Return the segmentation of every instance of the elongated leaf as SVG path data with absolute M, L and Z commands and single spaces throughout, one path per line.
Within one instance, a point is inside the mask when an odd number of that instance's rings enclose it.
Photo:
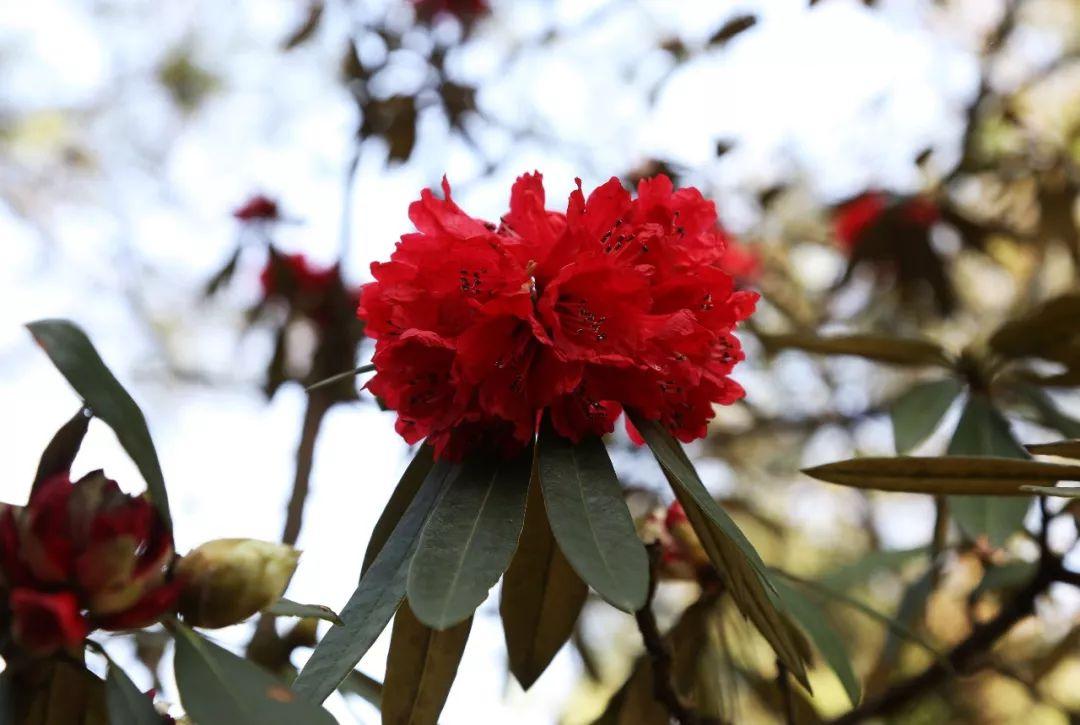
M 555 655 L 570 637 L 587 596 L 588 589 L 561 552 L 549 525 L 538 478 L 534 475 L 530 488 L 522 534 L 516 551 L 504 578 L 501 590 L 500 610 L 511 671 L 524 689 L 528 689 L 545 670 Z
M 367 571 L 413 499 L 434 465 L 433 446 L 423 444 L 407 467 L 373 529 L 366 549 L 361 572 L 362 577 Z
M 856 705 L 861 697 L 861 684 L 852 667 L 850 659 L 839 636 L 822 610 L 799 591 L 780 579 L 773 579 L 774 584 L 785 607 L 792 617 L 803 629 L 814 643 L 818 651 L 840 681 L 852 704 Z
M 861 558 L 851 563 L 842 565 L 826 573 L 818 579 L 820 583 L 833 589 L 844 591 L 862 584 L 879 571 L 898 569 L 911 560 L 929 554 L 931 547 L 926 546 L 909 549 L 899 550 L 883 550 L 871 551 Z
M 1054 456 L 1077 459 L 1080 460 L 1080 439 L 1073 439 L 1041 444 L 1026 445 L 1026 449 L 1032 454 Z
M 353 670 L 341 684 L 339 690 L 344 693 L 354 693 L 376 708 L 381 709 L 384 689 L 383 683 L 357 670 Z
M 26 325 L 36 342 L 41 346 L 57 368 L 96 415 L 113 429 L 119 441 L 135 463 L 146 482 L 149 495 L 167 527 L 171 528 L 171 519 L 165 485 L 158 458 L 142 411 L 106 366 L 86 334 L 71 322 L 64 320 L 42 320 Z
M 996 331 L 989 340 L 990 346 L 1003 355 L 1010 357 L 1044 357 L 1048 359 L 1059 359 L 1058 351 L 1065 348 L 1080 335 L 1076 322 L 1080 317 L 1080 293 L 1069 293 L 1047 301 L 1024 316 L 1008 322 Z
M 293 684 L 296 693 L 316 703 L 325 700 L 349 674 L 385 628 L 405 594 L 409 566 L 422 530 L 432 510 L 444 491 L 460 470 L 460 466 L 444 462 L 435 463 L 419 490 L 340 614 L 344 624 L 332 627 L 324 636 Z
M 452 686 L 472 625 L 472 617 L 446 630 L 434 630 L 418 620 L 406 602 L 398 610 L 393 627 L 382 699 L 382 715 L 384 725 L 435 725 Z
M 99 678 L 90 672 L 80 663 L 56 659 L 39 661 L 22 670 L 12 679 L 10 692 L 13 700 L 15 715 L 11 722 L 20 725 L 110 725 L 106 702 L 105 683 Z
M 902 595 L 894 620 L 896 626 L 890 628 L 880 659 L 879 667 L 892 668 L 899 654 L 902 641 L 910 638 L 903 633 L 912 633 L 925 614 L 927 602 L 934 589 L 934 570 L 930 568 L 918 578 L 909 584 Z
M 176 681 L 182 703 L 189 717 L 200 725 L 293 725 L 303 723 L 334 725 L 335 720 L 321 707 L 298 697 L 294 691 L 255 664 L 203 638 L 182 624 L 174 624 Z
M 42 454 L 34 479 L 32 494 L 43 481 L 57 474 L 69 472 L 88 429 L 91 413 L 87 408 L 81 408 L 74 416 L 58 430 Z
M 143 693 L 139 690 L 120 667 L 110 662 L 105 682 L 106 700 L 108 709 L 110 725 L 162 725 L 163 719 L 153 706 L 151 696 Z
M 989 592 L 1018 588 L 1032 579 L 1037 572 L 1038 564 L 1034 562 L 1016 561 L 997 566 L 991 566 L 987 568 L 979 584 L 972 593 L 971 597 L 977 597 Z
M 1016 386 L 1016 391 L 1032 405 L 1039 420 L 1043 425 L 1054 429 L 1068 438 L 1080 438 L 1080 420 L 1075 419 L 1061 411 L 1054 400 L 1043 390 L 1033 385 L 1021 383 Z
M 895 401 L 890 412 L 896 449 L 899 454 L 907 454 L 923 442 L 936 430 L 945 414 L 962 389 L 962 385 L 954 378 L 916 384 Z
M 646 603 L 649 575 L 648 559 L 623 498 L 622 490 L 602 440 L 597 437 L 587 438 L 576 444 L 558 435 L 546 420 L 540 434 L 537 450 L 540 483 L 551 529 L 562 551 L 581 578 L 616 608 L 629 612 L 638 610 Z
M 928 340 L 903 338 L 866 334 L 858 334 L 838 336 L 820 336 L 811 334 L 794 333 L 788 334 L 763 336 L 762 341 L 767 349 L 799 349 L 807 352 L 830 355 L 848 355 L 861 357 L 880 362 L 909 366 L 950 366 L 951 362 L 947 353 L 937 344 Z
M 968 494 L 982 496 L 1027 496 L 1022 486 L 1048 484 L 1060 480 L 1079 480 L 1080 466 L 1074 466 L 995 457 L 949 456 L 944 457 L 902 457 L 880 458 L 871 457 L 845 460 L 804 470 L 806 474 L 823 481 L 859 488 L 899 492 L 937 494 Z
M 532 452 L 530 448 L 509 461 L 487 453 L 476 455 L 462 464 L 458 474 L 435 507 L 421 537 L 409 570 L 407 590 L 410 606 L 420 621 L 437 629 L 448 628 L 470 617 L 509 565 L 521 532 L 530 476 Z
M 329 607 L 322 605 L 302 604 L 283 598 L 263 611 L 269 614 L 279 616 L 322 619 L 339 625 L 344 624 L 339 616 Z
M 1080 486 L 1060 487 L 1024 486 L 1023 490 L 1029 493 L 1067 498 L 1080 498 Z
M 647 420 L 636 414 L 630 413 L 631 420 L 648 445 L 673 487 L 685 491 L 726 537 L 736 544 L 752 567 L 763 576 L 767 576 L 767 570 L 757 551 L 733 521 L 707 491 L 681 446 L 659 423 Z
M 755 569 L 739 548 L 699 507 L 696 501 L 683 489 L 673 483 L 675 493 L 714 568 L 738 608 L 772 647 L 778 658 L 801 684 L 810 689 L 805 666 L 810 657 L 810 647 L 784 611 L 771 579 Z
M 1013 437 L 1008 423 L 983 394 L 972 394 L 965 408 L 948 449 L 949 455 L 992 456 L 1018 460 L 1012 465 L 1026 464 L 1030 466 L 1046 465 L 1027 460 L 1029 456 L 1023 448 Z M 1002 545 L 1008 536 L 1021 529 L 1031 498 L 1008 500 L 965 495 L 951 497 L 949 501 L 950 510 L 962 530 L 972 537 L 985 534 L 993 545 Z M 1054 481 L 1028 481 L 1020 485 L 1043 485 Z M 1080 479 L 1080 471 L 1065 475 Z M 1018 493 L 1028 493 L 1021 489 Z

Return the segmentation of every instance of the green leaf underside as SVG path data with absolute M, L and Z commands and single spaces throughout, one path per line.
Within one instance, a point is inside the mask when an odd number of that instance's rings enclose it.
M 646 604 L 649 575 L 648 558 L 623 498 L 623 493 L 603 442 L 599 437 L 587 438 L 576 444 L 558 435 L 546 420 L 541 429 L 537 450 L 540 484 L 551 530 L 563 554 L 580 577 L 614 607 L 632 613 Z
M 971 394 L 949 446 L 948 455 L 993 456 L 1010 459 L 1027 460 L 1029 456 L 1020 444 L 1013 438 L 1009 424 L 985 395 Z M 971 496 L 951 496 L 949 502 L 949 507 L 955 520 L 966 534 L 973 537 L 984 533 L 993 545 L 1001 545 L 1013 533 L 1021 529 L 1031 498 L 1006 499 Z M 1054 481 L 1025 481 L 1024 485 L 1038 485 Z M 1080 477 L 1079 473 L 1073 473 L 1074 478 Z M 1028 461 L 1032 466 L 1040 464 Z
M 81 408 L 72 418 L 60 428 L 51 440 L 42 454 L 39 463 L 35 476 L 32 492 L 44 481 L 57 474 L 69 472 L 89 427 L 90 416 L 86 414 L 85 409 Z
M 167 495 L 159 460 L 143 415 L 139 407 L 107 367 L 85 333 L 71 322 L 64 320 L 42 320 L 26 325 L 30 332 L 58 369 L 98 418 L 105 422 L 114 430 L 121 445 L 133 460 L 146 482 L 149 495 L 167 527 L 172 528 Z
M 366 549 L 361 571 L 361 577 L 367 571 L 413 499 L 434 465 L 433 446 L 422 444 L 403 474 L 373 529 Z
M 946 366 L 950 364 L 949 357 L 940 346 L 929 340 L 900 338 L 865 334 L 858 334 L 838 336 L 827 336 L 794 333 L 764 336 L 763 343 L 769 349 L 780 349 L 791 348 L 818 354 L 857 356 L 876 361 L 900 365 L 923 365 Z
M 382 696 L 382 722 L 398 725 L 435 725 L 452 686 L 472 625 L 471 617 L 446 630 L 432 629 L 417 619 L 406 601 L 399 609 L 395 617 L 387 662 L 387 670 Z
M 420 621 L 437 629 L 445 629 L 470 617 L 509 565 L 521 532 L 530 476 L 532 449 L 527 449 L 509 461 L 483 452 L 457 466 L 457 473 L 432 512 L 421 536 L 409 568 L 407 589 L 410 606 Z
M 1080 460 L 1080 439 L 1071 439 L 1069 440 L 1057 441 L 1041 444 L 1034 444 L 1026 446 L 1027 450 L 1032 454 L 1063 457 L 1076 459 Z
M 852 667 L 850 659 L 839 636 L 828 620 L 823 610 L 799 591 L 777 577 L 773 582 L 785 608 L 811 639 L 824 660 L 840 681 L 853 706 L 861 699 L 861 686 L 859 680 Z
M 962 391 L 962 385 L 955 379 L 945 379 L 936 381 L 920 383 L 913 386 L 897 399 L 890 411 L 896 451 L 902 455 L 907 454 L 922 443 L 936 430 L 945 414 L 956 398 Z
M 1075 321 L 1080 318 L 1080 293 L 1071 292 L 1046 301 L 1024 316 L 1007 322 L 992 335 L 989 341 L 990 346 L 1003 355 L 1015 358 L 1031 356 L 1054 360 L 1062 359 L 1063 353 L 1067 361 L 1071 343 L 1080 333 Z
M 524 689 L 531 687 L 572 634 L 575 623 L 587 598 L 588 588 L 566 559 L 554 538 L 547 517 L 538 477 L 534 474 L 529 493 L 521 538 L 511 563 L 504 576 L 501 592 L 500 610 L 511 671 Z
M 292 685 L 298 694 L 312 701 L 323 702 L 350 673 L 384 629 L 405 595 L 409 566 L 424 526 L 438 500 L 457 473 L 459 467 L 449 462 L 438 462 L 432 468 L 421 487 L 339 615 L 344 624 L 332 627 L 324 636 Z
M 657 423 L 632 414 L 631 419 L 659 462 L 703 547 L 739 609 L 756 627 L 794 677 L 809 690 L 805 664 L 809 657 L 808 644 L 781 610 L 769 575 L 758 553 L 734 523 L 707 491 L 682 448 L 674 438 Z
M 163 720 L 153 706 L 151 697 L 140 691 L 121 668 L 110 662 L 105 682 L 106 700 L 111 725 L 162 725 Z
M 824 465 L 804 470 L 806 474 L 823 481 L 859 488 L 895 492 L 1007 497 L 1027 496 L 1023 486 L 1050 484 L 1056 481 L 1080 479 L 1080 466 L 1055 464 L 993 456 L 950 455 L 943 457 L 914 457 L 858 458 Z
M 276 616 L 320 619 L 337 624 L 342 624 L 340 617 L 329 607 L 322 605 L 298 603 L 288 599 L 283 598 L 263 611 Z
M 182 703 L 188 716 L 200 725 L 294 725 L 298 723 L 332 725 L 336 721 L 322 708 L 298 697 L 287 686 L 253 663 L 203 638 L 185 626 L 177 624 L 173 628 L 176 643 L 175 660 L 176 679 Z

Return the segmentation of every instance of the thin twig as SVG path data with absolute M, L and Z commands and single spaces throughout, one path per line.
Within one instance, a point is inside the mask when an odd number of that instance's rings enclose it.
M 305 391 L 309 393 L 324 388 L 341 381 L 365 373 L 374 371 L 376 366 L 372 363 L 368 363 L 357 367 L 353 370 L 337 374 L 319 381 L 307 387 Z
M 310 479 L 318 434 L 326 413 L 332 405 L 332 398 L 326 395 L 318 394 L 309 396 L 296 457 L 296 466 L 292 491 L 287 511 L 282 537 L 282 542 L 289 545 L 295 545 L 298 540 L 302 524 L 304 511 L 310 486 Z
M 674 688 L 672 677 L 672 656 L 671 651 L 660 632 L 652 608 L 652 603 L 656 589 L 655 567 L 659 557 L 659 547 L 654 544 L 649 547 L 651 563 L 648 596 L 645 605 L 635 613 L 636 621 L 652 666 L 654 690 L 654 696 L 668 711 L 672 719 L 681 725 L 698 725 L 700 721 L 697 717 L 684 703 Z

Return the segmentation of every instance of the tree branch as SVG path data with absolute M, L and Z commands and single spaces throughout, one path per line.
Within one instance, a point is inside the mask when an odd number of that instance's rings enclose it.
M 877 697 L 867 701 L 845 714 L 831 721 L 831 725 L 849 725 L 896 712 L 949 680 L 949 667 L 961 674 L 972 672 L 980 667 L 985 654 L 1018 622 L 1034 612 L 1034 600 L 1047 589 L 1051 583 L 1060 579 L 1064 570 L 1060 559 L 1052 556 L 1043 557 L 1034 578 L 990 621 L 976 626 L 969 636 L 948 653 L 944 662 L 935 662 L 920 674 L 894 685 Z

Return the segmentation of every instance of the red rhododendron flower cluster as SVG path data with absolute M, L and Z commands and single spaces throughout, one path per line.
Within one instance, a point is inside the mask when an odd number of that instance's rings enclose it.
M 835 234 L 845 249 L 850 250 L 859 245 L 865 235 L 889 218 L 923 228 L 928 228 L 939 220 L 941 214 L 933 201 L 921 196 L 905 198 L 892 198 L 883 192 L 868 192 L 840 206 L 836 211 L 834 217 Z
M 752 312 L 758 295 L 735 289 L 732 278 L 718 265 L 726 250 L 713 205 L 694 188 L 676 190 L 665 175 L 640 182 L 636 199 L 614 178 L 585 197 L 579 182 L 564 213 L 547 211 L 540 174 L 520 176 L 512 188 L 509 211 L 498 226 L 469 216 L 455 204 L 444 179 L 442 201 L 426 189 L 409 210 L 417 231 L 403 236 L 389 262 L 372 264 L 375 281 L 363 287 L 360 309 L 369 336 L 377 340 L 374 362 L 377 373 L 367 387 L 398 413 L 397 430 L 410 443 L 427 438 L 441 457 L 456 458 L 482 444 L 513 452 L 533 440 L 539 414 L 546 409 L 557 432 L 573 441 L 609 432 L 624 407 L 660 422 L 685 442 L 704 436 L 715 404 L 730 404 L 744 393 L 727 375 L 743 356 L 732 328 Z
M 273 250 L 260 276 L 264 299 L 276 298 L 285 301 L 293 311 L 309 318 L 321 325 L 329 324 L 343 313 L 349 320 L 359 297 L 359 290 L 346 288 L 337 264 L 325 268 L 314 265 L 302 254 L 281 254 Z
M 280 218 L 280 212 L 277 202 L 263 195 L 255 195 L 249 199 L 242 205 L 233 211 L 233 217 L 242 222 L 275 221 Z
M 46 657 L 60 649 L 78 649 L 88 633 L 97 628 L 116 630 L 147 626 L 174 609 L 179 594 L 178 583 L 166 580 L 174 552 L 172 537 L 151 503 L 144 498 L 127 496 L 98 470 L 72 484 L 65 473 L 45 480 L 34 492 L 26 508 L 8 507 L 0 512 L 0 621 L 7 621 L 12 641 L 24 654 Z

